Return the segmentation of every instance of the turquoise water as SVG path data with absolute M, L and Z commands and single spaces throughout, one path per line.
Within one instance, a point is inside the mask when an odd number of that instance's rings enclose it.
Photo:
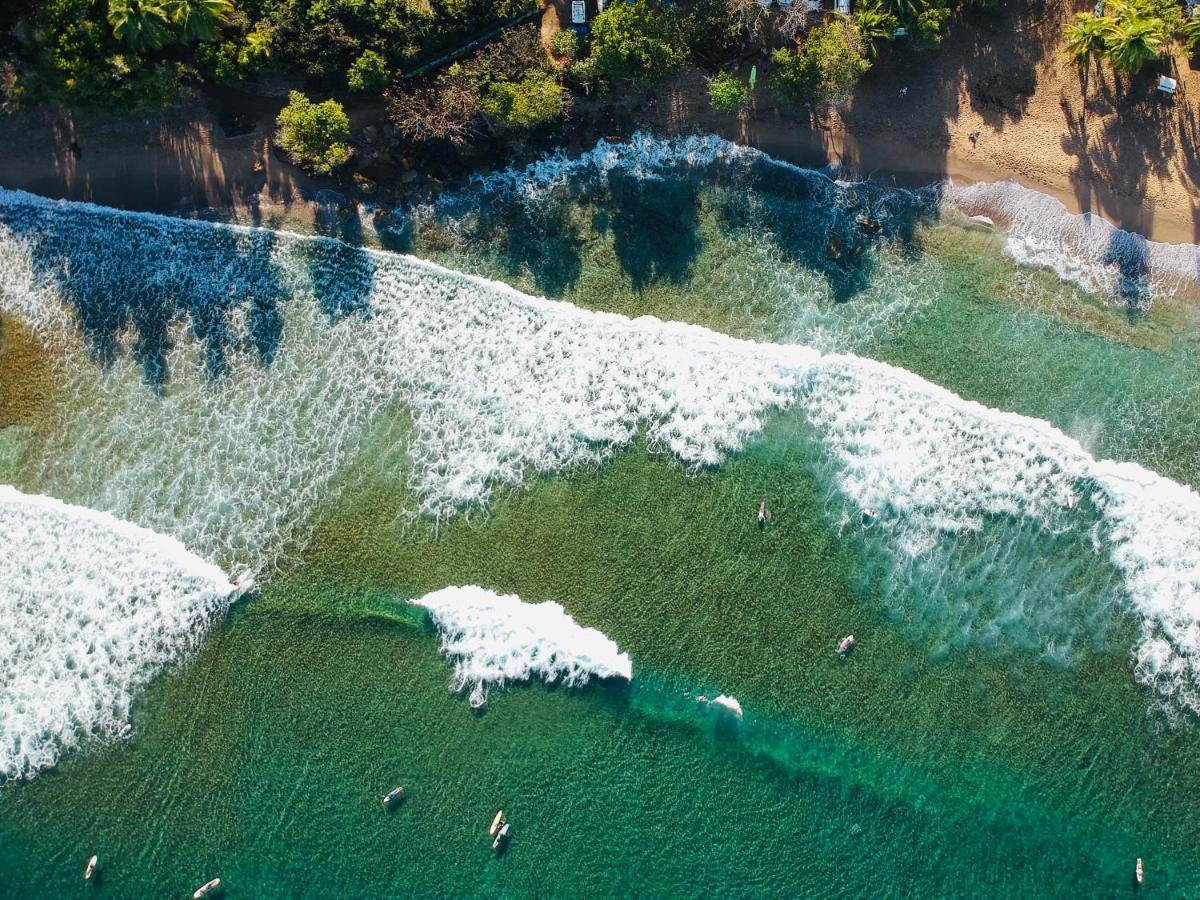
M 192 334 L 160 314 L 153 294 L 133 305 L 137 327 L 85 315 L 122 296 L 111 262 L 84 274 L 97 245 L 51 234 L 39 242 L 46 272 L 65 255 L 75 261 L 73 303 L 108 341 L 48 340 L 40 306 L 5 295 L 5 389 L 34 412 L 7 426 L 0 466 L 15 486 L 105 508 L 170 531 L 229 570 L 270 551 L 259 596 L 234 608 L 196 654 L 135 698 L 132 741 L 97 743 L 29 781 L 0 788 L 0 893 L 13 896 L 182 895 L 219 874 L 229 896 L 676 895 L 1114 896 L 1132 891 L 1133 859 L 1146 858 L 1148 893 L 1186 897 L 1198 882 L 1196 801 L 1200 753 L 1192 716 L 1137 680 L 1132 657 L 1141 626 L 1115 566 L 1093 548 L 1092 527 L 1104 517 L 1086 488 L 1077 523 L 988 514 L 976 530 L 951 530 L 914 557 L 901 554 L 889 512 L 876 528 L 862 528 L 820 427 L 800 408 L 774 414 L 744 448 L 695 473 L 655 448 L 645 432 L 609 458 L 564 471 L 530 471 L 463 518 L 422 517 L 418 459 L 404 449 L 419 423 L 404 402 L 369 404 L 355 392 L 378 358 L 346 334 L 377 316 L 339 273 L 374 265 L 344 249 L 304 254 L 323 316 L 306 314 L 289 257 L 269 266 L 260 246 L 225 248 L 241 278 L 219 326 L 194 327 L 206 276 L 191 284 Z M 548 231 L 512 223 L 510 207 L 467 228 L 431 213 L 403 240 L 417 254 L 593 308 L 698 322 L 737 336 L 805 343 L 889 362 L 986 405 L 1048 420 L 1100 456 L 1136 462 L 1185 484 L 1196 484 L 1195 326 L 1189 305 L 1165 297 L 1139 312 L 1005 260 L 1002 235 L 919 219 L 865 248 L 856 271 L 830 271 L 825 206 L 709 172 L 669 185 L 586 186 L 542 210 Z M 451 584 L 473 583 L 534 601 L 558 599 L 580 623 L 599 629 L 633 657 L 634 680 L 568 689 L 539 682 L 492 689 L 482 713 L 448 690 L 450 672 L 431 624 L 402 601 Z M 145 251 L 152 239 L 106 218 L 95 240 Z M 484 832 L 500 806 L 514 824 L 509 852 L 494 857 Z M 298 489 L 261 488 L 254 511 L 212 493 L 261 480 Z M 740 721 L 694 699 L 733 694 L 746 710 Z M 252 411 L 262 430 L 208 440 Z M 389 815 L 377 797 L 400 782 L 408 798 Z M 102 882 L 83 885 L 83 862 L 100 854 Z M 831 651 L 851 631 L 860 644 L 843 663 Z M 26 237 L 33 233 L 10 204 L 0 219 Z M 60 235 L 91 233 L 69 215 L 53 222 Z M 200 238 L 160 225 L 177 248 Z M 754 527 L 760 499 L 772 510 L 767 529 Z M 226 543 L 225 520 L 253 536 Z M 251 296 L 250 327 L 236 310 Z

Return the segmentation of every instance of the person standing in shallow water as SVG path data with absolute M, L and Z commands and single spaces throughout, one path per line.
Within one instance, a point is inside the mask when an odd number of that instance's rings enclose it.
M 764 500 L 760 502 L 757 515 L 757 521 L 759 530 L 764 530 L 768 515 L 767 510 L 766 501 Z

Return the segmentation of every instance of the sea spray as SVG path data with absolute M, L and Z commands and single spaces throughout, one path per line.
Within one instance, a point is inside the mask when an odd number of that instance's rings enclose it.
M 585 684 L 591 677 L 632 679 L 632 665 L 628 654 L 620 652 L 616 644 L 596 629 L 579 626 L 558 602 L 527 603 L 515 595 L 502 595 L 477 586 L 448 587 L 410 601 L 428 610 L 441 635 L 442 652 L 454 663 L 453 691 L 471 688 L 470 703 L 474 708 L 484 705 L 488 686 L 500 686 L 513 681 L 526 681 L 536 674 L 552 683 L 560 678 L 568 687 Z
M 411 212 L 417 223 L 439 219 L 463 223 L 478 215 L 481 206 L 516 202 L 534 208 L 562 195 L 603 183 L 616 174 L 650 180 L 695 173 L 740 181 L 747 189 L 801 197 L 817 206 L 841 211 L 844 228 L 838 234 L 851 235 L 860 214 L 882 223 L 887 236 L 906 233 L 918 218 L 933 218 L 942 210 L 955 210 L 966 216 L 993 216 L 1007 231 L 1006 253 L 1016 264 L 1048 269 L 1089 291 L 1115 296 L 1135 307 L 1146 307 L 1155 296 L 1169 295 L 1200 281 L 1200 246 L 1152 241 L 1116 227 L 1095 213 L 1071 214 L 1059 200 L 1010 181 L 956 185 L 952 180 L 918 189 L 888 188 L 870 182 L 835 180 L 825 173 L 777 160 L 760 151 L 708 134 L 664 139 L 639 131 L 626 142 L 599 141 L 593 149 L 573 157 L 561 151 L 526 166 L 474 177 L 467 190 L 446 193 Z
M 1049 269 L 1063 280 L 1073 282 L 1092 292 L 1117 296 L 1133 307 L 1145 308 L 1155 296 L 1169 295 L 1185 288 L 1194 288 L 1200 276 L 1200 248 L 1192 244 L 1172 244 L 1148 240 L 1140 235 L 1118 228 L 1094 213 L 1071 214 L 1059 200 L 1008 180 L 962 185 L 948 183 L 942 188 L 943 204 L 965 214 L 994 216 L 1007 231 L 1005 251 L 1017 264 Z
M 227 609 L 235 590 L 220 570 L 187 551 L 179 542 L 100 513 L 0 486 L 0 780 L 29 777 L 54 764 L 62 753 L 88 738 L 114 738 L 128 720 L 132 698 L 156 673 L 197 647 L 212 623 Z
M 73 354 L 80 395 L 103 397 L 49 443 L 38 481 L 64 488 L 58 493 L 181 537 L 191 548 L 236 568 L 260 571 L 299 544 L 365 437 L 390 416 L 412 417 L 405 436 L 412 491 L 424 512 L 441 517 L 486 502 L 497 485 L 520 485 L 529 472 L 575 470 L 600 463 L 640 434 L 690 467 L 716 465 L 757 435 L 770 411 L 798 405 L 811 422 L 824 461 L 823 478 L 854 514 L 869 506 L 880 511 L 874 533 L 898 571 L 918 564 L 930 552 L 1006 519 L 1049 534 L 1074 531 L 1122 574 L 1122 605 L 1132 602 L 1145 628 L 1137 653 L 1138 675 L 1181 707 L 1199 711 L 1193 662 L 1198 646 L 1200 550 L 1179 529 L 1200 511 L 1196 493 L 1129 463 L 1116 478 L 1112 464 L 1095 461 L 1079 444 L 1045 422 L 986 409 L 895 367 L 802 346 L 735 340 L 699 327 L 585 311 L 407 257 L 355 250 L 340 243 L 46 202 L 23 194 L 3 193 L 0 307 L 44 332 L 44 340 Z M 143 386 L 117 352 L 103 377 L 70 341 L 78 318 L 100 352 L 112 346 L 166 361 L 146 374 L 162 379 Z M 135 255 L 189 260 L 187 266 L 163 267 L 130 305 L 117 288 L 142 270 L 124 261 Z M 230 246 L 242 255 L 235 266 L 221 258 Z M 1053 577 L 1043 603 L 1058 603 Z

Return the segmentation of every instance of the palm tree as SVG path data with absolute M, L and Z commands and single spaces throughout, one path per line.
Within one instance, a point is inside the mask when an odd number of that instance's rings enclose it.
M 1075 17 L 1074 23 L 1067 26 L 1064 32 L 1065 41 L 1064 50 L 1068 57 L 1086 71 L 1087 64 L 1094 59 L 1103 57 L 1106 50 L 1108 36 L 1114 24 L 1113 19 L 1106 17 L 1098 17 L 1090 13 L 1078 13 Z
M 1136 7 L 1123 3 L 1118 8 L 1116 19 L 1106 36 L 1106 54 L 1114 68 L 1137 74 L 1144 64 L 1158 58 L 1164 50 L 1168 37 L 1166 24 L 1162 19 L 1145 15 Z
M 1194 55 L 1200 48 L 1200 18 L 1194 15 L 1184 20 L 1180 30 L 1184 45 L 1185 50 L 1188 55 Z
M 158 0 L 109 0 L 108 19 L 115 37 L 129 45 L 130 49 L 137 52 L 158 49 L 170 40 L 172 36 L 168 15 Z
M 207 39 L 232 10 L 233 6 L 231 0 L 165 0 L 165 9 L 184 42 Z
M 879 5 L 862 6 L 854 18 L 855 24 L 870 56 L 875 57 L 878 53 L 879 46 L 883 41 L 892 39 L 898 24 L 896 16 Z

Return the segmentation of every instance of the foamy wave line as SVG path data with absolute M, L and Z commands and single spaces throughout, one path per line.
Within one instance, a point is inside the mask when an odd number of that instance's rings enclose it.
M 68 505 L 47 497 L 24 494 L 9 486 L 0 485 L 0 780 L 32 776 L 87 738 L 113 738 L 128 719 L 132 696 L 162 669 L 198 646 L 210 624 L 226 610 L 235 589 L 220 570 L 186 550 L 178 541 L 121 521 L 108 514 Z
M 714 465 L 757 435 L 770 411 L 798 404 L 815 426 L 838 488 L 853 507 L 882 509 L 879 527 L 900 561 L 917 558 L 945 537 L 982 529 L 988 518 L 1009 517 L 1048 530 L 1085 524 L 1077 502 L 1086 493 L 1102 514 L 1098 536 L 1142 618 L 1143 635 L 1136 652 L 1138 676 L 1185 707 L 1200 712 L 1200 546 L 1187 527 L 1200 513 L 1197 494 L 1135 465 L 1096 462 L 1076 442 L 1045 422 L 986 409 L 897 368 L 846 355 L 824 355 L 811 348 L 738 341 L 700 327 L 582 310 L 412 258 L 354 250 L 332 241 L 273 234 L 269 252 L 254 247 L 263 233 L 51 203 L 24 195 L 0 193 L 0 218 L 22 232 L 1 240 L 0 302 L 53 334 L 68 317 L 62 295 L 75 279 L 130 281 L 123 238 L 154 262 L 158 289 L 173 297 L 201 284 L 207 296 L 224 297 L 254 288 L 258 267 L 271 266 L 283 287 L 288 338 L 268 362 L 231 350 L 228 374 L 214 384 L 175 362 L 172 371 L 189 382 L 155 402 L 135 380 L 100 379 L 116 413 L 97 425 L 104 404 L 90 404 L 85 433 L 70 434 L 47 460 L 52 482 L 69 484 L 77 496 L 179 536 L 194 549 L 256 569 L 300 532 L 374 423 L 399 402 L 414 421 L 405 446 L 412 466 L 410 485 L 427 513 L 441 516 L 487 501 L 496 485 L 519 485 L 528 471 L 576 469 L 602 462 L 644 430 L 653 446 L 692 466 Z M 205 242 L 231 236 L 248 247 L 244 258 L 222 259 Z M 38 273 L 31 257 L 63 254 L 62 274 Z M 225 327 L 243 337 L 246 326 L 231 314 Z M 184 452 L 164 468 L 159 460 L 179 446 Z M 320 309 L 352 310 L 322 322 Z M 94 368 L 80 379 L 92 388 Z
M 561 678 L 568 687 L 585 684 L 591 677 L 632 679 L 632 666 L 628 654 L 620 652 L 616 644 L 598 630 L 579 626 L 558 602 L 527 603 L 515 595 L 503 595 L 474 586 L 448 587 L 410 601 L 428 610 L 441 635 L 441 650 L 454 664 L 453 691 L 471 687 L 470 703 L 474 708 L 484 705 L 487 687 L 528 680 L 536 674 L 551 683 Z
M 1007 228 L 1006 254 L 1019 265 L 1048 269 L 1091 292 L 1116 295 L 1140 305 L 1200 282 L 1200 245 L 1153 242 L 1140 235 L 1117 228 L 1096 214 L 1071 214 L 1059 200 L 1009 180 L 960 186 L 950 180 L 906 193 L 937 199 L 942 206 L 969 215 L 988 215 Z M 521 167 L 474 177 L 468 190 L 444 194 L 430 206 L 413 211 L 418 218 L 432 212 L 452 215 L 478 207 L 480 195 L 499 195 L 531 204 L 542 203 L 556 190 L 579 178 L 605 179 L 614 171 L 640 178 L 659 178 L 680 170 L 736 172 L 759 166 L 801 177 L 830 204 L 854 206 L 856 200 L 845 195 L 861 184 L 832 179 L 822 171 L 800 167 L 711 134 L 662 139 L 639 131 L 626 142 L 599 141 L 594 148 L 573 158 L 562 151 Z
M 1157 242 L 1119 228 L 1093 213 L 1071 214 L 1060 200 L 1010 180 L 960 186 L 948 181 L 942 189 L 943 203 L 967 215 L 986 215 L 999 221 L 1007 230 L 1006 253 L 1018 264 L 1048 269 L 1065 281 L 1070 281 L 1091 292 L 1115 294 L 1136 305 L 1147 305 L 1154 296 L 1166 296 L 1200 281 L 1200 245 Z

